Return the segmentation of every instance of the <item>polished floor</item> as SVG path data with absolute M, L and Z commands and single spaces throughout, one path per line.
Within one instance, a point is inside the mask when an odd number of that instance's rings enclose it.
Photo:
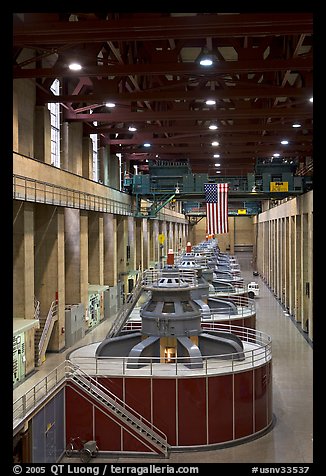
M 152 456 L 139 458 L 115 455 L 100 455 L 90 461 L 95 464 L 104 462 L 117 463 L 191 463 L 313 463 L 313 350 L 311 345 L 292 320 L 284 311 L 282 307 L 260 277 L 252 277 L 251 253 L 239 252 L 237 256 L 245 283 L 255 280 L 260 286 L 260 295 L 256 300 L 257 317 L 256 328 L 267 333 L 272 337 L 273 366 L 273 410 L 275 417 L 275 424 L 272 430 L 260 438 L 243 444 L 216 450 L 180 452 L 171 453 L 168 460 L 163 460 Z M 45 363 L 31 376 L 14 389 L 14 400 L 24 393 L 65 359 L 72 349 L 71 348 L 59 354 L 48 354 Z M 102 323 L 84 337 L 74 348 L 102 340 L 108 332 L 112 318 Z M 61 462 L 80 462 L 79 458 L 64 458 Z

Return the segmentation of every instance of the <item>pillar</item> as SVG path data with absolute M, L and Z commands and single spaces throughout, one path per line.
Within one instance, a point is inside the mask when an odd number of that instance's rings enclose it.
M 89 212 L 88 219 L 88 266 L 89 284 L 97 284 L 104 285 L 103 266 L 104 257 L 103 246 L 103 217 L 102 213 L 94 212 Z
M 64 209 L 65 215 L 65 273 L 66 281 L 65 286 L 66 304 L 77 304 L 81 302 L 81 249 L 80 251 L 81 245 L 80 238 L 81 234 L 80 223 L 80 211 L 76 209 L 68 208 Z
M 142 219 L 135 219 L 135 224 L 134 222 L 135 230 L 136 245 L 135 256 L 135 269 L 139 269 L 142 270 L 143 268 L 144 255 L 143 248 L 144 248 L 143 243 L 144 242 L 143 237 L 143 232 Z
M 109 185 L 109 181 L 108 160 L 108 155 L 109 155 L 107 146 L 103 147 L 100 147 L 98 150 L 99 171 L 99 182 L 105 185 Z
M 108 160 L 109 168 L 108 185 L 113 188 L 120 190 L 120 164 L 118 156 L 115 154 L 110 154 L 109 148 L 108 150 Z
M 19 148 L 19 143 L 18 136 L 19 138 L 18 131 L 18 100 L 17 93 L 15 89 L 13 89 L 13 112 L 12 110 L 13 116 L 13 152 L 18 152 Z
M 83 137 L 82 142 L 82 176 L 88 179 L 92 180 L 93 178 L 93 147 L 91 138 L 88 135 L 87 137 Z
M 58 297 L 58 320 L 55 324 L 49 344 L 48 350 L 59 351 L 64 347 L 65 343 L 64 335 L 65 317 L 65 275 L 64 271 L 65 261 L 65 250 L 64 246 L 65 240 L 64 231 L 65 227 L 64 210 L 63 208 L 45 205 L 37 205 L 35 213 L 35 294 L 40 302 L 40 317 L 46 317 L 53 301 Z
M 26 202 L 14 201 L 13 204 L 14 219 L 13 228 L 13 316 L 15 318 L 34 319 L 34 204 Z M 34 329 L 25 333 L 25 348 L 26 362 L 25 373 L 28 374 L 35 368 L 34 347 Z
M 148 220 L 145 218 L 141 220 L 142 228 L 142 234 L 143 240 L 142 238 L 143 250 L 143 263 L 142 267 L 143 271 L 149 268 L 150 257 L 149 236 L 149 224 Z
M 112 287 L 117 285 L 117 220 L 113 214 L 109 214 L 105 213 L 103 218 L 104 232 L 104 267 L 103 271 L 104 275 L 104 284 Z
M 35 116 L 34 139 L 34 152 L 35 158 L 47 164 L 51 164 L 51 122 L 50 113 L 49 109 L 45 106 L 35 106 Z
M 78 175 L 82 176 L 82 134 L 83 124 L 81 123 L 75 122 L 73 123 L 69 123 L 68 130 L 68 170 Z
M 84 306 L 85 314 L 89 304 L 88 299 L 88 244 L 88 212 L 84 210 L 80 210 L 80 301 Z

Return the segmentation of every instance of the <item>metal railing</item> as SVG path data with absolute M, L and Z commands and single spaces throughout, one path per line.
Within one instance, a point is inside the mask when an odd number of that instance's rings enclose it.
M 255 315 L 256 311 L 256 307 L 255 300 L 250 298 L 246 296 L 240 296 L 231 296 L 228 298 L 222 295 L 220 299 L 232 302 L 236 306 L 237 310 L 237 314 L 232 314 L 231 309 L 226 309 L 224 308 L 222 312 L 219 312 L 218 309 L 211 309 L 211 316 L 207 319 L 216 320 L 220 320 L 223 314 L 223 320 L 228 319 L 232 320 L 241 317 L 249 317 Z
M 179 357 L 171 359 L 171 363 L 163 363 L 161 357 L 102 357 L 79 355 L 76 351 L 69 359 L 89 374 L 99 376 L 103 375 L 108 376 L 162 376 L 171 377 L 171 375 L 216 375 L 243 371 L 267 363 L 272 357 L 271 338 L 263 332 L 230 324 L 221 324 L 209 321 L 203 324 L 203 332 L 213 330 L 236 334 L 244 343 L 244 360 L 238 360 L 238 354 L 224 354 L 205 356 L 200 357 L 203 363 L 203 368 L 190 369 L 186 366 L 190 359 L 187 357 Z M 127 330 L 141 330 L 141 322 L 127 323 Z M 197 359 L 193 357 L 192 362 Z
M 187 358 L 172 359 L 173 363 L 162 364 L 160 358 L 140 357 L 136 359 L 138 364 L 144 364 L 140 369 L 127 369 L 127 365 L 132 360 L 127 357 L 114 357 L 70 356 L 74 368 L 77 364 L 81 371 L 97 376 L 103 375 L 108 376 L 112 375 L 129 376 L 148 376 L 157 375 L 162 376 L 181 375 L 215 375 L 233 372 L 238 372 L 265 364 L 272 359 L 272 338 L 263 332 L 252 329 L 226 324 L 207 323 L 204 330 L 213 330 L 234 333 L 239 337 L 248 348 L 243 351 L 245 359 L 241 361 L 237 360 L 237 354 L 203 356 L 203 369 L 190 369 L 185 366 Z M 66 381 L 67 377 L 71 377 L 71 362 L 64 361 L 23 395 L 13 402 L 13 429 L 18 426 L 40 405 Z M 138 330 L 141 326 L 141 322 L 135 322 L 132 327 Z
M 36 299 L 35 295 L 34 298 L 34 319 L 39 320 L 40 314 L 40 301 Z
M 167 436 L 157 427 L 125 402 L 95 379 L 89 375 L 78 366 L 69 360 L 66 360 L 66 378 L 74 382 L 81 383 L 82 388 L 94 397 L 99 399 L 102 404 L 106 405 L 108 409 L 113 409 L 117 414 L 117 410 L 132 423 L 140 425 L 143 430 L 145 431 L 148 436 L 152 436 L 166 448 L 167 448 Z
M 44 347 L 49 330 L 53 321 L 57 320 L 58 310 L 58 305 L 57 301 L 52 301 L 42 332 L 38 346 L 38 350 L 39 358 L 41 358 L 42 354 L 43 352 L 44 354 Z
M 14 174 L 13 177 L 13 198 L 15 199 L 60 206 L 66 207 L 105 212 L 121 215 L 132 215 L 132 209 L 130 204 L 126 204 L 112 199 L 74 189 L 56 185 L 52 183 L 42 181 Z
M 30 414 L 46 399 L 61 385 L 65 382 L 66 373 L 65 372 L 65 362 L 63 362 L 22 396 L 17 399 L 13 403 L 13 425 L 14 429 Z
M 142 276 L 142 284 L 144 289 L 149 288 L 158 283 L 162 280 L 166 280 L 170 278 L 174 280 L 175 287 L 177 288 L 178 286 L 183 287 L 185 283 L 192 287 L 197 287 L 198 283 L 196 271 L 195 269 L 185 269 L 187 270 L 180 269 L 173 271 L 166 269 L 149 269 L 145 270 Z

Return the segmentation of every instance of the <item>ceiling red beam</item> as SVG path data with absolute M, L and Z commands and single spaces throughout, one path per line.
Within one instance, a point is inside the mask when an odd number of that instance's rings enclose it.
M 119 76 L 142 75 L 162 75 L 166 74 L 177 75 L 204 75 L 208 77 L 215 75 L 225 74 L 242 73 L 246 74 L 258 72 L 293 71 L 304 70 L 309 71 L 313 69 L 313 63 L 312 58 L 292 58 L 284 60 L 279 59 L 263 60 L 229 61 L 219 62 L 208 69 L 199 65 L 194 62 L 188 63 L 164 63 L 160 64 L 156 63 L 124 64 L 105 66 L 86 66 L 81 70 L 77 72 L 71 71 L 68 67 L 38 68 L 33 69 L 29 68 L 23 69 L 16 66 L 13 71 L 13 78 L 33 78 L 38 77 L 42 78 L 83 77 L 98 77 Z M 80 60 L 82 64 L 82 56 Z
M 248 156 L 250 154 L 254 155 L 261 151 L 269 155 L 273 155 L 276 151 L 274 147 L 268 144 L 264 145 L 257 144 L 253 145 L 227 146 L 211 147 L 203 146 L 204 147 L 196 146 L 170 146 L 160 147 L 153 144 L 150 149 L 150 153 L 157 154 L 173 153 L 184 154 L 186 155 L 190 153 L 193 154 L 199 153 L 213 156 L 213 154 L 221 154 L 226 155 L 234 153 L 243 153 Z M 111 150 L 116 153 L 121 152 L 127 153 L 148 152 L 148 148 L 140 146 L 136 147 L 126 147 L 112 146 Z M 287 154 L 287 155 L 301 151 L 306 151 L 308 152 L 312 150 L 312 146 L 308 144 L 306 145 L 293 145 L 282 151 L 282 155 Z
M 248 142 L 272 144 L 278 144 L 280 147 L 280 142 L 284 136 L 257 136 L 232 137 L 218 136 L 218 140 L 221 140 L 224 146 L 228 144 L 240 143 L 245 145 Z M 209 145 L 212 142 L 213 138 L 209 137 L 199 137 L 194 134 L 194 137 L 189 137 L 185 139 L 176 137 L 162 138 L 152 138 L 150 139 L 146 138 L 146 141 L 150 140 L 152 145 L 158 145 L 186 143 L 192 143 Z M 142 139 L 140 138 L 135 138 L 131 139 L 107 139 L 107 143 L 114 145 L 136 145 L 140 143 Z M 291 142 L 301 143 L 304 142 L 312 142 L 312 135 L 306 135 L 293 138 L 292 136 Z M 288 141 L 289 137 L 287 137 Z
M 54 22 L 25 23 L 21 25 L 15 25 L 13 33 L 13 46 L 56 45 L 67 43 L 83 43 L 111 41 L 136 41 L 148 40 L 217 37 L 255 36 L 299 34 L 308 34 L 313 32 L 313 13 L 291 13 L 237 14 L 227 15 L 207 14 L 203 15 L 179 17 L 170 17 L 136 18 L 112 20 L 86 20 L 75 22 L 64 21 Z
M 215 136 L 218 130 L 218 134 L 228 133 L 232 133 L 252 131 L 277 131 L 281 130 L 283 134 L 290 132 L 300 136 L 302 135 L 302 131 L 299 129 L 294 129 L 291 124 L 282 123 L 257 124 L 252 124 L 232 125 L 226 126 L 219 124 L 217 131 L 210 130 L 206 127 L 192 124 L 186 125 L 165 126 L 163 123 L 162 126 L 152 125 L 140 125 L 138 131 L 144 133 L 152 133 L 161 134 L 166 132 L 171 134 L 180 133 L 189 133 L 198 135 L 203 134 L 207 134 Z M 117 128 L 119 127 L 111 127 L 108 125 L 103 125 L 95 126 L 88 124 L 84 124 L 84 129 L 85 133 L 90 133 L 131 134 L 127 127 Z M 302 120 L 302 129 L 312 130 L 312 123 L 307 124 Z
M 169 111 L 117 112 L 85 114 L 75 114 L 70 111 L 66 111 L 66 120 L 107 122 L 110 123 L 118 123 L 151 121 L 164 120 L 183 120 L 187 121 L 206 120 L 213 120 L 242 119 L 246 119 L 270 117 L 288 117 L 297 118 L 312 117 L 312 108 L 308 107 L 292 108 L 288 107 L 284 108 L 253 108 L 232 110 L 228 109 L 220 109 L 216 111 L 186 110 L 181 111 L 173 109 Z
M 185 100 L 205 100 L 209 98 L 217 100 L 232 98 L 265 98 L 270 97 L 274 98 L 279 97 L 308 97 L 312 95 L 312 88 L 282 87 L 272 87 L 257 84 L 255 87 L 247 88 L 243 88 L 231 87 L 225 90 L 220 89 L 212 91 L 208 89 L 206 90 L 191 90 L 189 91 L 176 89 L 172 91 L 140 91 L 120 93 L 107 91 L 106 93 L 93 92 L 89 94 L 69 95 L 61 95 L 57 96 L 49 94 L 42 96 L 42 101 L 46 103 L 63 103 L 68 102 L 72 103 L 81 102 L 92 104 L 96 102 L 104 102 L 109 99 L 113 101 L 162 101 Z

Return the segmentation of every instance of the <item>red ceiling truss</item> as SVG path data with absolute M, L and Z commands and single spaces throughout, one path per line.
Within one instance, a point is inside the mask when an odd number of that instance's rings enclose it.
M 226 175 L 238 175 L 252 171 L 257 157 L 270 157 L 275 153 L 303 161 L 312 156 L 313 106 L 309 99 L 313 94 L 313 13 L 288 13 L 67 13 L 36 13 L 14 14 L 13 44 L 14 48 L 14 78 L 29 78 L 37 82 L 37 103 L 58 102 L 62 105 L 63 120 L 83 122 L 83 134 L 100 133 L 101 145 L 110 145 L 110 153 L 121 153 L 123 162 L 142 165 L 146 159 L 158 157 L 165 160 L 189 159 L 193 173 L 212 173 L 216 159 L 213 155 L 220 154 L 221 171 Z M 216 63 L 209 67 L 199 66 L 197 59 L 203 47 L 209 50 L 216 56 Z M 55 97 L 49 90 L 55 77 L 61 80 L 61 94 Z M 75 72 L 68 69 L 70 61 L 78 61 L 82 66 L 82 70 Z M 108 100 L 117 104 L 113 110 L 104 106 Z M 206 105 L 206 99 L 215 99 L 216 105 Z M 127 129 L 132 123 L 138 130 L 132 133 Z M 209 130 L 209 124 L 217 124 L 217 130 Z M 152 146 L 147 149 L 142 145 L 148 141 Z M 302 127 L 292 128 L 294 122 L 300 123 Z M 280 144 L 285 138 L 289 143 L 285 145 Z M 218 141 L 218 146 L 212 146 L 212 141 Z

